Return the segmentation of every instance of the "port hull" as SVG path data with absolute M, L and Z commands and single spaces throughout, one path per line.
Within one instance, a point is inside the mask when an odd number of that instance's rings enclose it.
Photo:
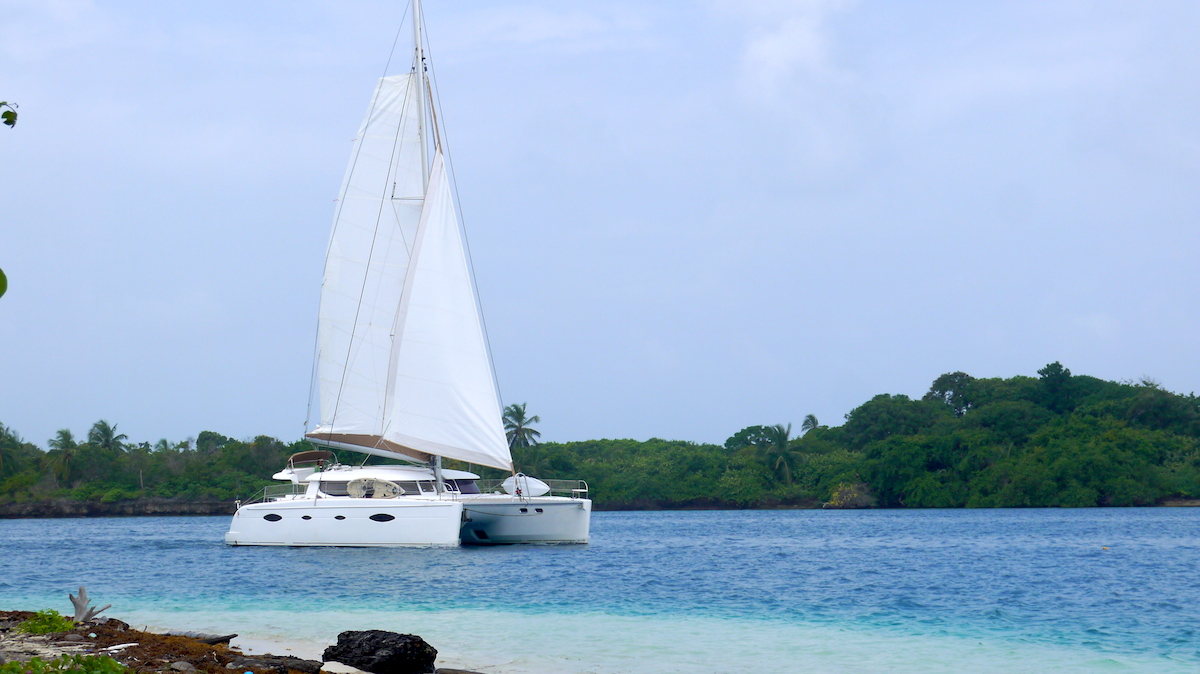
M 463 508 L 462 502 L 449 500 L 324 498 L 312 499 L 302 498 L 244 505 L 237 509 L 224 540 L 228 545 L 289 546 L 410 547 L 458 547 Z

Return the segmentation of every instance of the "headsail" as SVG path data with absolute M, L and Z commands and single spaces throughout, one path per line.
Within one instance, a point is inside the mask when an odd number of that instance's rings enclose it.
M 396 338 L 392 353 L 393 375 L 389 388 L 384 437 L 398 444 L 426 453 L 511 470 L 511 457 L 503 428 L 500 405 L 463 239 L 442 154 L 438 150 L 433 159 L 427 195 L 396 321 Z
M 355 141 L 337 207 L 328 251 L 321 295 L 318 334 L 317 372 L 320 403 L 320 424 L 309 436 L 336 439 L 353 444 L 373 444 L 383 434 L 385 394 L 389 376 L 395 317 L 424 199 L 415 75 L 411 74 L 381 78 Z

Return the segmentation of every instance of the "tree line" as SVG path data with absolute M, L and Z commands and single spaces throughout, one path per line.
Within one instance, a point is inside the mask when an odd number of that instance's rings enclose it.
M 0 504 L 56 499 L 97 500 L 107 503 L 141 498 L 164 498 L 184 500 L 233 500 L 251 495 L 273 481 L 270 476 L 282 469 L 291 454 L 311 448 L 305 440 L 287 443 L 263 435 L 247 441 L 235 440 L 210 431 L 201 432 L 195 439 L 173 442 L 163 439 L 153 444 L 146 442 L 133 443 L 113 425 L 103 419 L 93 425 L 84 439 L 77 439 L 69 429 L 61 430 L 48 442 L 48 451 L 24 440 L 12 429 L 0 424 Z
M 720 445 L 657 439 L 541 443 L 523 404 L 506 408 L 506 424 L 517 470 L 546 479 L 586 479 L 596 508 L 802 507 L 1060 507 L 1152 505 L 1173 498 L 1200 498 L 1200 398 L 1168 392 L 1154 381 L 1114 382 L 1074 374 L 1057 362 L 1040 369 L 1037 377 L 975 378 L 960 371 L 939 376 L 922 398 L 881 394 L 850 411 L 841 426 L 826 426 L 808 414 L 795 434 L 790 424 L 755 425 L 739 430 Z M 95 424 L 82 443 L 63 430 L 42 450 L 0 425 L 0 502 L 57 498 L 114 500 L 155 496 L 185 499 L 245 497 L 264 486 L 292 453 L 309 448 L 303 440 L 287 444 L 265 436 L 242 442 L 206 430 L 193 441 L 132 444 L 107 421 Z M 469 467 L 487 477 L 500 477 L 499 471 Z

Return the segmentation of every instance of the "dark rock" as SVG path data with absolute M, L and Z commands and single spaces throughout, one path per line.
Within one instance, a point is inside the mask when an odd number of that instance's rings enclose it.
M 376 674 L 434 674 L 437 651 L 420 637 L 379 630 L 341 632 L 338 637 L 338 643 L 324 650 L 323 657 L 324 661 L 335 661 Z
M 190 663 L 185 661 L 177 661 L 171 663 L 170 668 L 175 671 L 186 672 L 195 671 L 196 667 Z
M 319 674 L 322 663 L 318 661 L 307 660 L 290 656 L 257 655 L 255 656 L 240 657 L 225 666 L 231 668 L 261 670 L 268 670 L 273 669 L 280 674 L 286 674 L 290 670 L 294 670 L 308 674 Z

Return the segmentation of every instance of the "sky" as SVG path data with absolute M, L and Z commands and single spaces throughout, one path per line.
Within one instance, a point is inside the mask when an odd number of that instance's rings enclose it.
M 1200 3 L 1054 1 L 986 3 L 790 0 L 591 1 L 426 0 L 429 48 L 503 401 L 527 403 L 547 441 L 655 437 L 717 443 L 749 424 L 799 423 L 807 413 L 832 426 L 876 393 L 922 395 L 939 374 L 960 370 L 980 378 L 1030 375 L 1055 360 L 1077 373 L 1121 381 L 1150 377 L 1178 393 L 1200 390 L 1200 222 Z M 80 435 L 102 418 L 136 441 L 181 440 L 208 429 L 233 437 L 300 438 L 308 412 L 319 287 L 334 206 L 353 139 L 406 11 L 401 0 L 177 1 L 0 0 L 0 99 L 20 104 L 17 127 L 0 129 L 0 262 L 10 286 L 0 301 L 0 422 L 41 446 L 61 427 Z

